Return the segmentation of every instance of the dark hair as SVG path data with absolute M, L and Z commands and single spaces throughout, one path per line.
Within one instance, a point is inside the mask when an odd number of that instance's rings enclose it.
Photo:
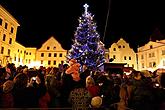
M 23 73 L 20 73 L 16 75 L 14 79 L 14 84 L 15 82 L 14 87 L 17 88 L 26 88 L 27 86 L 28 80 L 28 76 L 27 75 Z

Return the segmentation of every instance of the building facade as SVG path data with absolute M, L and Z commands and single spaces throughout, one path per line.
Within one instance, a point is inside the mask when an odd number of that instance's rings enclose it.
M 44 43 L 43 44 L 40 49 L 37 50 L 36 57 L 36 61 L 41 63 L 39 63 L 39 64 L 46 67 L 58 67 L 59 64 L 64 63 L 65 60 L 66 62 L 66 58 L 67 50 L 64 50 L 59 42 L 52 36 L 53 37 L 51 37 Z
M 159 41 L 155 41 L 157 42 L 150 41 L 146 44 L 145 45 L 138 48 L 138 53 L 137 51 L 138 57 L 138 66 L 139 70 L 147 70 L 154 71 L 156 69 L 161 68 L 165 68 L 165 40 L 161 40 Z
M 133 67 L 136 71 L 137 69 L 137 56 L 133 49 L 131 48 L 130 47 L 128 43 L 122 38 L 120 38 L 120 39 L 117 43 L 113 43 L 109 49 L 109 59 L 112 59 L 112 62 L 115 63 L 126 63 L 125 67 Z
M 18 26 L 20 26 L 16 19 L 6 10 L 0 5 L 0 65 L 5 65 L 13 60 L 14 56 L 12 52 L 13 52 L 16 39 L 17 30 Z

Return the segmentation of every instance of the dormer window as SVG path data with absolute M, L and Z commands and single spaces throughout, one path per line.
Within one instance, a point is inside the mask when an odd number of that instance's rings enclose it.
M 150 45 L 150 49 L 154 48 L 152 47 L 154 46 Z
M 49 48 L 51 47 L 47 46 L 47 50 L 51 49 Z

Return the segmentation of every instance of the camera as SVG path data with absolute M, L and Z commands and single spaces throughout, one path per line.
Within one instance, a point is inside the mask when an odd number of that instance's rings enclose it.
M 32 77 L 32 80 L 35 81 L 36 79 L 36 77 Z

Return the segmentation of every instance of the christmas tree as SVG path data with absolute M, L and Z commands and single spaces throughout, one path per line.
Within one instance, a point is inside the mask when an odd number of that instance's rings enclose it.
M 96 24 L 93 19 L 94 16 L 87 10 L 89 6 L 86 3 L 84 6 L 85 10 L 81 17 L 79 17 L 79 26 L 78 26 L 76 31 L 74 35 L 74 38 L 72 47 L 69 51 L 67 58 L 70 59 L 76 59 L 79 64 L 80 62 L 81 66 L 86 64 L 88 68 L 94 70 L 92 69 L 97 69 L 97 66 L 101 64 L 105 61 L 104 56 L 104 44 L 100 41 L 100 37 L 97 31 L 96 30 L 97 27 Z

